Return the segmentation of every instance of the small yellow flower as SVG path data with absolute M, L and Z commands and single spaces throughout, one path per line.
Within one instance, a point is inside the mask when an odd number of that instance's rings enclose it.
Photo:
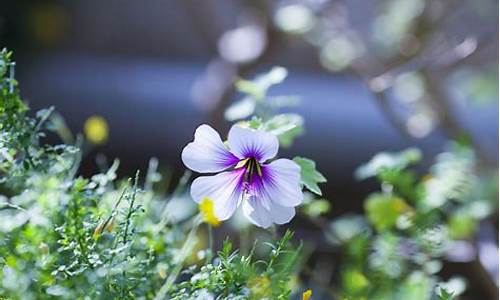
M 258 297 L 254 299 L 264 298 L 270 295 L 271 291 L 271 283 L 270 279 L 266 276 L 260 276 L 250 279 L 247 285 L 251 292 L 251 296 Z
M 302 300 L 309 300 L 312 295 L 312 290 L 309 289 L 307 290 L 304 292 L 303 292 L 302 296 Z
M 102 144 L 106 142 L 108 138 L 109 132 L 108 124 L 104 118 L 99 116 L 92 116 L 86 120 L 84 124 L 84 132 L 87 140 L 96 145 Z
M 213 206 L 213 201 L 206 197 L 200 202 L 199 207 L 199 211 L 202 213 L 204 221 L 212 226 L 217 227 L 221 224 L 221 221 L 214 215 Z

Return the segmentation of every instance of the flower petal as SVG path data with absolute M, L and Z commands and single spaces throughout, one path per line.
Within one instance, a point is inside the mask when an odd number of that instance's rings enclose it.
M 233 125 L 228 134 L 228 142 L 230 150 L 235 156 L 241 159 L 250 158 L 255 158 L 262 163 L 276 156 L 279 146 L 278 138 L 272 134 L 262 131 L 241 127 L 237 125 Z
M 254 173 L 249 184 L 249 189 L 250 193 L 259 199 L 260 203 L 264 206 L 268 206 L 268 203 L 272 203 L 286 207 L 293 207 L 302 203 L 303 199 L 303 195 L 300 184 L 300 167 L 294 162 L 288 159 L 278 159 L 266 165 L 261 166 L 262 172 L 262 176 Z
M 182 151 L 182 161 L 191 170 L 202 173 L 207 172 L 209 173 L 222 171 L 235 164 L 240 160 L 227 150 L 221 139 L 219 134 L 211 127 L 209 125 L 203 124 L 196 129 L 193 142 L 189 143 Z
M 232 215 L 242 199 L 245 169 L 243 168 L 227 172 L 225 172 L 212 176 L 202 176 L 195 179 L 192 184 L 190 192 L 192 197 L 195 202 L 200 203 L 203 199 L 208 198 L 213 202 L 214 208 L 213 207 L 214 215 L 220 220 L 226 220 Z
M 250 221 L 257 226 L 261 227 L 266 228 L 270 227 L 273 223 L 279 224 L 283 224 L 287 223 L 294 217 L 295 213 L 295 207 L 284 207 L 274 203 L 271 203 L 269 210 L 264 207 L 257 197 L 251 196 L 243 202 L 243 212 Z

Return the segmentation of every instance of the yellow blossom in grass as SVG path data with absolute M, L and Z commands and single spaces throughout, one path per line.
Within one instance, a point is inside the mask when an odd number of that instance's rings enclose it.
M 312 290 L 309 289 L 307 290 L 304 292 L 303 292 L 302 296 L 302 300 L 309 300 L 312 295 Z
M 105 143 L 108 139 L 109 131 L 108 125 L 106 121 L 103 117 L 97 116 L 92 116 L 86 120 L 84 124 L 84 132 L 86 139 L 92 143 L 97 145 Z
M 202 213 L 204 221 L 212 226 L 216 227 L 220 225 L 221 221 L 214 215 L 213 206 L 213 201 L 206 197 L 200 202 L 199 207 L 199 211 Z
M 258 276 L 249 280 L 248 284 L 247 285 L 250 290 L 253 297 L 252 299 L 257 299 L 264 298 L 270 295 L 271 291 L 271 283 L 270 279 L 266 276 Z

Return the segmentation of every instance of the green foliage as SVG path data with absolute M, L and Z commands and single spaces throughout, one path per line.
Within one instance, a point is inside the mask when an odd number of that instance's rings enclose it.
M 225 116 L 228 121 L 233 121 L 247 118 L 256 115 L 267 119 L 272 116 L 273 110 L 282 107 L 292 105 L 296 103 L 296 99 L 292 97 L 272 97 L 267 95 L 268 89 L 274 85 L 281 83 L 287 77 L 287 70 L 282 67 L 274 67 L 267 73 L 259 75 L 253 80 L 249 80 L 241 79 L 236 82 L 236 89 L 245 95 L 245 97 L 227 108 L 225 112 Z
M 286 147 L 291 146 L 295 139 L 299 136 L 304 132 L 303 125 L 304 122 L 302 116 L 295 114 L 289 113 L 287 114 L 280 114 L 274 116 L 263 124 L 263 129 L 277 136 L 279 140 L 281 146 Z
M 227 108 L 225 112 L 225 118 L 229 121 L 242 120 L 252 117 L 250 120 L 245 122 L 251 128 L 267 131 L 277 136 L 282 147 L 289 147 L 297 137 L 304 132 L 304 119 L 299 115 L 291 113 L 277 113 L 280 108 L 287 107 L 295 105 L 298 101 L 294 96 L 269 96 L 267 93 L 269 88 L 282 82 L 287 77 L 287 70 L 281 67 L 275 67 L 267 73 L 258 76 L 252 80 L 240 80 L 236 82 L 236 89 L 245 95 L 243 99 L 236 102 Z
M 404 215 L 409 213 L 411 210 L 409 206 L 405 202 L 403 199 L 396 197 L 392 195 L 382 194 L 372 194 L 365 202 L 365 208 L 367 216 L 370 221 L 378 231 L 383 231 L 395 227 L 399 218 Z
M 305 193 L 304 201 L 301 206 L 301 211 L 306 215 L 313 218 L 321 216 L 326 214 L 330 211 L 331 207 L 331 205 L 329 201 L 325 199 L 320 198 L 315 200 L 314 196 L 310 193 Z
M 294 141 L 297 137 L 303 133 L 303 118 L 295 114 L 290 113 L 286 114 L 279 114 L 274 116 L 266 121 L 263 121 L 263 119 L 255 116 L 250 120 L 246 122 L 240 122 L 253 129 L 259 130 L 263 130 L 271 133 L 277 136 L 281 146 L 285 147 L 289 147 Z
M 61 119 L 50 109 L 40 111 L 33 118 L 20 96 L 9 53 L 4 49 L 0 54 L 0 260 L 0 298 L 17 299 L 291 299 L 292 287 L 301 258 L 301 248 L 293 245 L 291 232 L 287 231 L 281 239 L 265 244 L 267 251 L 262 253 L 257 242 L 249 252 L 250 229 L 241 227 L 240 250 L 227 239 L 215 257 L 210 230 L 208 245 L 201 226 L 202 218 L 189 203 L 193 203 L 186 192 L 189 173 L 182 178 L 172 194 L 159 193 L 159 183 L 162 177 L 157 171 L 158 161 L 152 159 L 142 185 L 139 174 L 128 180 L 117 179 L 118 160 L 90 178 L 77 177 L 77 172 L 83 155 L 78 138 L 75 144 L 47 145 L 40 141 L 50 131 L 61 133 Z M 416 300 L 453 299 L 465 290 L 465 280 L 455 277 L 444 283 L 438 276 L 446 248 L 454 240 L 471 238 L 482 220 L 492 214 L 496 206 L 498 190 L 498 174 L 479 173 L 473 150 L 459 143 L 452 143 L 446 151 L 439 155 L 427 174 L 422 176 L 411 168 L 421 157 L 419 150 L 411 149 L 397 153 L 380 153 L 355 173 L 360 180 L 373 177 L 380 181 L 382 190 L 369 195 L 364 204 L 366 215 L 346 215 L 325 226 L 326 239 L 343 252 L 334 291 L 343 299 L 403 299 Z M 252 128 L 267 131 L 276 135 L 282 145 L 289 146 L 303 130 L 303 118 L 294 114 L 277 114 L 276 109 L 292 102 L 290 97 L 268 97 L 267 92 L 271 86 L 284 80 L 287 72 L 280 67 L 251 81 L 241 80 L 236 85 L 252 108 L 243 113 L 226 112 Z M 304 192 L 304 204 L 299 210 L 322 226 L 320 221 L 330 208 L 330 202 L 314 195 L 322 195 L 318 184 L 327 181 L 311 159 L 297 157 L 293 160 L 300 166 L 302 185 L 313 193 Z
M 238 250 L 234 250 L 231 242 L 226 240 L 214 264 L 203 265 L 195 274 L 193 270 L 191 279 L 178 285 L 172 295 L 172 299 L 289 299 L 291 275 L 299 258 L 300 247 L 293 250 L 290 246 L 291 232 L 287 231 L 280 241 L 275 244 L 269 244 L 270 249 L 268 262 L 256 259 L 253 250 L 246 256 L 240 254 Z
M 28 108 L 20 98 L 17 81 L 13 77 L 14 63 L 10 62 L 11 53 L 4 49 L 0 53 L 0 98 L 0 191 L 8 195 L 18 193 L 27 179 L 27 172 L 49 168 L 55 173 L 62 173 L 71 168 L 70 161 L 63 158 L 76 155 L 76 149 L 67 145 L 39 147 L 39 139 L 45 135 L 42 130 L 46 128 L 48 119 L 53 109 L 43 110 L 37 113 L 36 118 L 30 118 L 26 115 Z
M 454 298 L 453 292 L 448 292 L 446 289 L 440 288 L 439 289 L 438 295 L 437 295 L 439 300 L 453 300 Z
M 51 118 L 53 109 L 39 111 L 35 117 L 30 117 L 28 109 L 20 97 L 16 82 L 11 76 L 10 52 L 3 50 L 0 59 L 1 90 L 0 115 L 0 267 L 0 299 L 146 299 L 189 298 L 206 299 L 204 292 L 228 296 L 235 295 L 234 299 L 261 299 L 261 293 L 269 294 L 269 299 L 288 299 L 292 290 L 288 284 L 294 271 L 300 248 L 292 248 L 290 231 L 279 242 L 271 244 L 270 254 L 262 260 L 256 255 L 243 256 L 232 250 L 230 242 L 226 242 L 221 252 L 213 261 L 206 260 L 205 266 L 197 256 L 197 252 L 210 253 L 201 243 L 200 230 L 201 218 L 192 208 L 172 209 L 180 203 L 192 203 L 186 192 L 187 176 L 182 179 L 172 195 L 157 192 L 161 176 L 157 171 L 158 162 L 152 159 L 142 185 L 138 172 L 131 180 L 117 180 L 118 161 L 90 178 L 76 177 L 82 155 L 78 140 L 76 145 L 45 145 L 39 141 L 50 130 L 58 131 L 57 126 L 61 124 L 60 118 Z
M 301 181 L 304 186 L 312 192 L 318 195 L 322 195 L 321 191 L 317 183 L 322 183 L 326 182 L 326 178 L 318 171 L 316 170 L 316 166 L 315 162 L 309 159 L 301 157 L 296 157 L 292 160 L 296 163 L 301 167 Z
M 400 171 L 413 164 L 417 163 L 421 158 L 421 154 L 418 149 L 410 148 L 399 153 L 395 153 L 383 152 L 376 154 L 369 162 L 364 165 L 360 166 L 356 171 L 355 176 L 359 179 L 365 179 L 370 177 L 379 176 L 384 176 L 385 173 L 391 171 Z
M 436 274 L 440 270 L 447 245 L 455 239 L 469 239 L 475 232 L 479 222 L 493 212 L 492 201 L 496 196 L 488 192 L 488 180 L 482 179 L 480 183 L 476 167 L 474 154 L 471 149 L 457 143 L 452 143 L 447 151 L 439 155 L 427 175 L 420 176 L 409 167 L 420 159 L 420 153 L 413 149 L 395 153 L 379 153 L 368 163 L 358 169 L 356 174 L 358 178 L 376 177 L 381 183 L 382 192 L 373 193 L 366 200 L 364 204 L 366 216 L 348 216 L 340 218 L 332 223 L 328 234 L 329 240 L 336 245 L 342 246 L 344 255 L 342 272 L 341 294 L 348 298 L 385 299 L 450 299 L 451 295 L 458 295 L 465 289 L 465 283 L 461 280 L 450 286 L 464 286 L 450 294 L 445 291 L 436 292 L 434 286 L 443 284 Z M 498 185 L 493 190 L 498 191 Z

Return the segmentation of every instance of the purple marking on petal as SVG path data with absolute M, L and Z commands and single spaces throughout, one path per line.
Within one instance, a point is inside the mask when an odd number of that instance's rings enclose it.
M 278 138 L 272 134 L 259 130 L 255 130 L 247 128 L 243 128 L 234 124 L 228 133 L 228 142 L 230 150 L 235 156 L 241 159 L 254 158 L 261 163 L 262 163 L 276 156 L 279 146 Z
M 300 167 L 292 161 L 287 159 L 279 159 L 266 165 L 261 165 L 262 175 L 260 177 L 257 173 L 253 173 L 248 184 L 248 188 L 249 194 L 253 195 L 265 208 L 269 209 L 272 203 L 286 207 L 293 207 L 302 203 L 303 199 L 300 183 Z
M 219 173 L 219 174 L 211 176 L 202 176 L 195 179 L 192 184 L 190 192 L 193 199 L 197 203 L 201 202 L 204 198 L 208 198 L 212 200 L 214 204 L 214 215 L 220 220 L 225 220 L 231 217 L 242 198 L 244 190 L 244 177 L 246 170 L 243 168 L 239 168 L 231 171 Z
M 194 141 L 190 143 L 183 149 L 181 157 L 185 165 L 191 170 L 202 173 L 210 173 L 222 171 L 236 164 L 240 160 L 230 152 L 228 150 L 223 143 L 218 133 L 211 127 L 209 125 L 203 124 L 198 127 L 195 132 Z

